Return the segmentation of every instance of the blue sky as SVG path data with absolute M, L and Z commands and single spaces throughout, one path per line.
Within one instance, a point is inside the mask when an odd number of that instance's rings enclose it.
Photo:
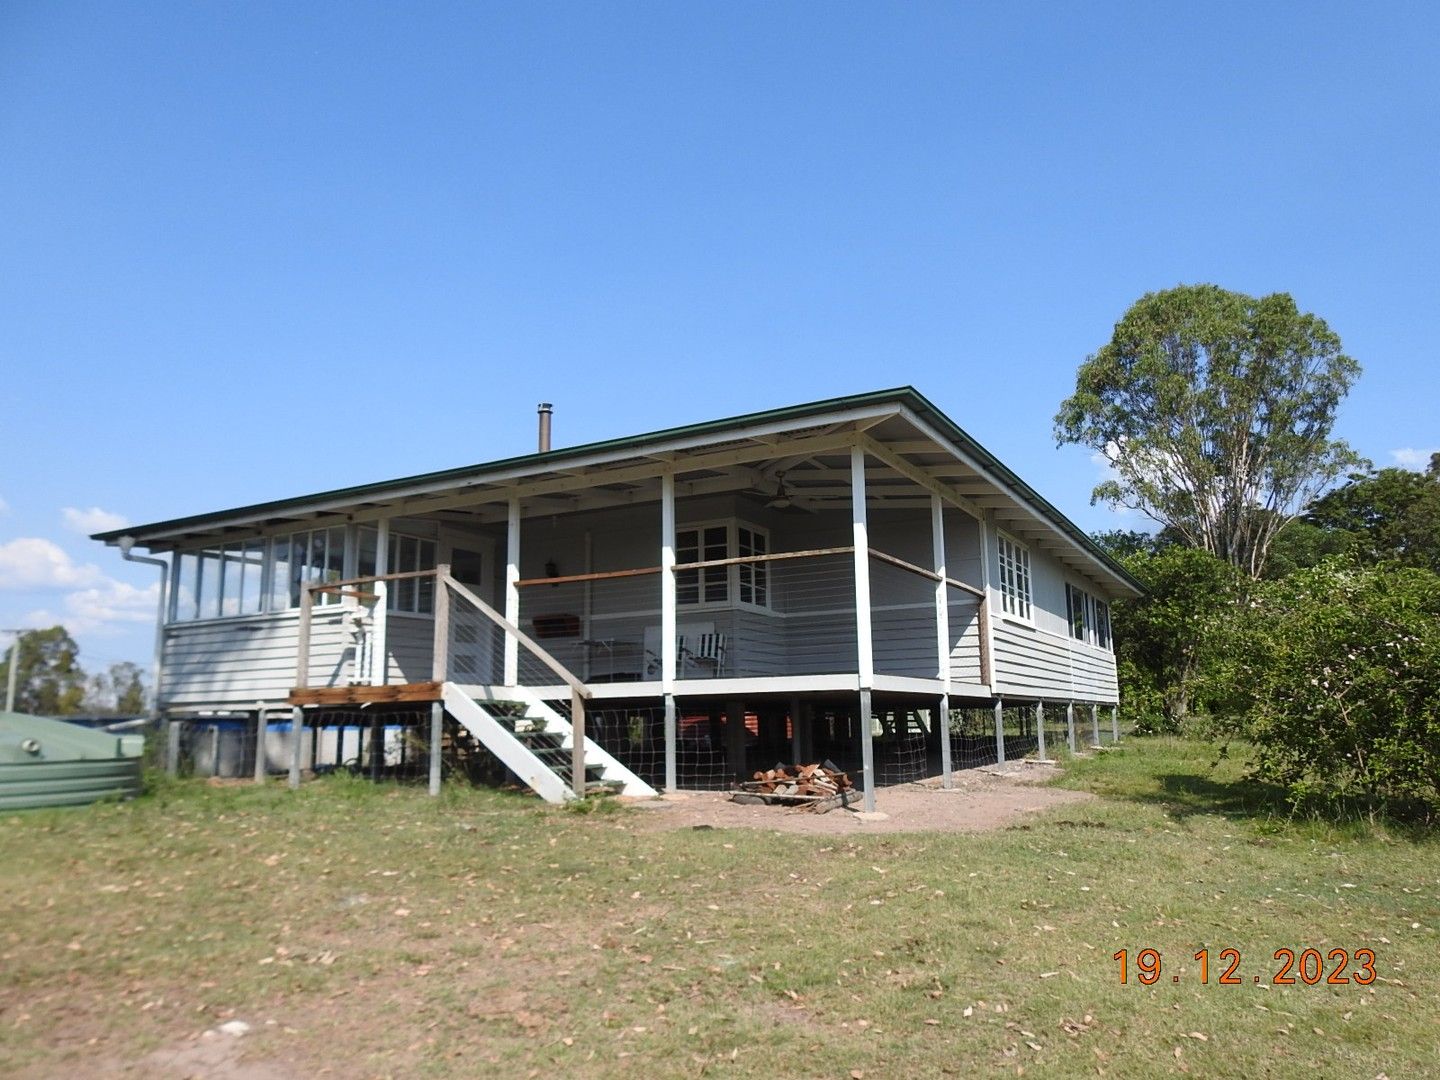
M 1251 293 L 1287 291 L 1334 328 L 1366 371 L 1343 410 L 1339 432 L 1379 465 L 1440 446 L 1435 340 L 1440 340 L 1440 7 L 1432 4 L 454 4 L 72 3 L 11 0 L 0 7 L 0 627 L 66 621 L 91 665 L 149 657 L 154 574 L 83 538 L 83 532 L 506 456 L 532 447 L 535 402 L 555 401 L 557 446 L 897 384 L 914 384 L 1085 528 L 1111 527 L 1118 518 L 1087 503 L 1099 470 L 1084 449 L 1055 449 L 1050 421 L 1081 363 L 1143 292 L 1200 280 Z

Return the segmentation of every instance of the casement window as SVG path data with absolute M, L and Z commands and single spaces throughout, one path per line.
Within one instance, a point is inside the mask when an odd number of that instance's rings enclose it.
M 389 537 L 388 573 L 399 573 L 433 569 L 436 565 L 437 546 L 435 541 L 393 533 Z M 391 581 L 387 588 L 387 608 L 392 611 L 429 614 L 434 612 L 434 577 L 419 577 Z
M 998 536 L 999 584 L 1003 613 L 1030 620 L 1032 600 L 1030 560 L 1028 549 L 1001 532 Z
M 676 569 L 676 602 L 681 606 L 727 605 L 733 602 L 760 607 L 769 607 L 768 563 Z M 769 533 L 755 526 L 731 521 L 700 524 L 676 530 L 676 566 L 700 562 L 769 554 Z
M 1091 599 L 1087 593 L 1067 582 L 1065 587 L 1066 591 L 1067 616 L 1071 637 L 1082 642 L 1088 640 L 1089 635 Z
M 1067 614 L 1070 630 L 1070 635 L 1073 639 L 1089 643 L 1106 650 L 1111 649 L 1111 637 L 1110 614 L 1108 605 L 1079 588 L 1067 583 L 1066 589 Z
M 768 607 L 768 563 L 741 564 L 737 566 L 740 603 Z M 737 527 L 737 558 L 768 554 L 768 536 L 760 530 L 742 525 Z

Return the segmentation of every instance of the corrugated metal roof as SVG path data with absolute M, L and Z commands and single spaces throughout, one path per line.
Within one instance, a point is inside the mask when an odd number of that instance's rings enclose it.
M 161 521 L 93 534 L 92 539 L 112 544 L 127 535 L 143 544 L 147 537 L 184 530 L 223 526 L 229 520 L 285 515 L 339 502 L 369 503 L 418 489 L 463 488 L 505 478 L 507 483 L 542 475 L 583 458 L 635 455 L 677 442 L 716 436 L 703 442 L 707 452 L 725 443 L 725 435 L 753 427 L 786 425 L 788 435 L 804 429 L 806 419 L 820 415 L 864 411 L 886 406 L 908 410 L 929 424 L 1038 513 L 1074 543 L 1141 594 L 1145 588 L 1078 527 L 912 386 L 904 386 L 723 418 L 641 434 L 511 457 L 484 463 Z

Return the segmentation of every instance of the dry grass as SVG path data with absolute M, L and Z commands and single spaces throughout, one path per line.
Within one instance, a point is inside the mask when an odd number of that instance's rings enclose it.
M 167 1075 L 163 1055 L 231 1016 L 256 1026 L 212 1074 L 263 1076 L 633 1075 L 797 1077 L 1006 1074 L 1138 1076 L 1423 1075 L 1439 1060 L 1440 844 L 1371 827 L 1339 829 L 1270 817 L 1265 793 L 1242 782 L 1237 766 L 1192 743 L 1139 741 L 1073 766 L 1065 781 L 1107 796 L 994 834 L 791 835 L 727 830 L 640 831 L 637 811 L 576 815 L 497 793 L 451 789 L 442 799 L 335 778 L 302 790 L 170 786 L 132 804 L 0 818 L 0 881 L 8 906 L 0 947 L 0 1074 Z M 1372 986 L 1270 986 L 1275 948 L 1374 948 L 1380 980 Z M 1200 986 L 1192 953 L 1240 948 L 1245 985 Z M 1161 949 L 1166 968 L 1155 986 L 1119 985 L 1114 951 Z

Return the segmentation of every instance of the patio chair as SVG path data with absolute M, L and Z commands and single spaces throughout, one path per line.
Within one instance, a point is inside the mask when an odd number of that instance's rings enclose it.
M 727 635 L 720 633 L 702 633 L 694 637 L 695 647 L 691 648 L 686 647 L 684 638 L 680 642 L 680 653 L 685 663 L 703 669 L 709 669 L 712 677 L 718 677 L 723 673 L 727 650 Z

